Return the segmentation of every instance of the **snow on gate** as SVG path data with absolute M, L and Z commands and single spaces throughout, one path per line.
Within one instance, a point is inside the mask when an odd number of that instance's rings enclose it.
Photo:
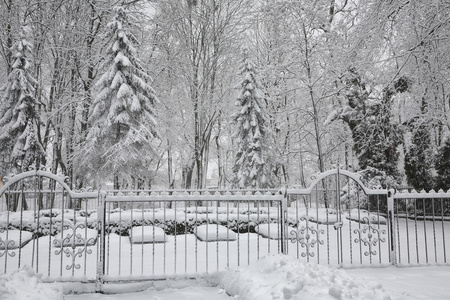
M 69 189 L 64 178 L 42 170 L 30 171 L 8 178 L 0 191 L 0 273 L 10 272 L 27 264 L 48 280 L 69 280 L 99 282 L 167 278 L 175 276 L 189 276 L 249 264 L 270 253 L 283 253 L 304 261 L 340 266 L 434 263 L 446 263 L 448 225 L 448 193 L 413 194 L 391 193 L 382 189 L 367 189 L 356 174 L 344 170 L 336 169 L 318 175 L 308 189 L 289 189 L 282 191 L 128 191 L 74 192 Z

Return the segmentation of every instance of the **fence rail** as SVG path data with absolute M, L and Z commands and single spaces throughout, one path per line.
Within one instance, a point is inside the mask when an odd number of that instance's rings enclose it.
M 144 280 L 177 276 L 188 276 L 248 264 L 269 253 L 284 253 L 304 261 L 340 266 L 448 264 L 447 252 L 450 246 L 446 238 L 450 233 L 450 193 L 398 193 L 381 189 L 367 189 L 357 175 L 337 168 L 318 175 L 311 186 L 306 189 L 227 191 L 210 190 L 194 191 L 71 191 L 63 178 L 42 170 L 26 172 L 7 179 L 0 191 L 0 273 L 9 272 L 28 264 L 48 280 L 66 280 L 104 282 L 124 280 Z

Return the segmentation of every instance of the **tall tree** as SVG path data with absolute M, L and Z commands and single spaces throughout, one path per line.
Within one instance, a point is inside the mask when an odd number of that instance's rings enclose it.
M 36 112 L 35 107 L 37 103 L 34 97 L 34 94 L 36 81 L 32 76 L 30 72 L 30 54 L 33 46 L 26 39 L 24 33 L 20 33 L 19 37 L 15 43 L 11 46 L 12 59 L 11 72 L 8 77 L 7 83 L 3 88 L 5 93 L 0 103 L 0 143 L 3 145 L 1 151 L 8 155 L 12 167 L 18 170 L 27 170 L 36 160 L 39 155 L 43 153 L 42 147 L 37 140 L 36 135 L 36 126 L 39 121 L 39 117 Z
M 233 186 L 240 188 L 263 188 L 268 186 L 268 180 L 265 168 L 265 164 L 264 155 L 267 148 L 268 134 L 265 117 L 262 104 L 262 95 L 260 91 L 261 87 L 256 78 L 256 73 L 255 66 L 249 57 L 248 48 L 243 48 L 243 57 L 239 74 L 243 77 L 238 86 L 240 90 L 236 103 L 238 110 L 233 116 L 233 120 L 237 126 L 236 146 L 237 148 L 233 170 L 234 175 Z
M 156 105 L 159 101 L 150 85 L 151 79 L 138 57 L 133 44 L 137 44 L 137 39 L 129 29 L 131 21 L 124 7 L 119 6 L 114 8 L 114 19 L 107 25 L 110 31 L 111 41 L 107 50 L 107 58 L 105 62 L 106 71 L 96 84 L 100 87 L 100 91 L 94 100 L 92 113 L 90 119 L 92 126 L 88 134 L 87 141 L 88 151 L 95 157 L 94 161 L 99 159 L 103 168 L 114 171 L 115 177 L 115 188 L 118 188 L 117 173 L 118 169 L 133 162 L 142 162 L 156 154 L 152 140 L 157 136 L 155 115 Z
M 437 190 L 442 189 L 446 191 L 450 190 L 450 158 L 449 160 L 450 154 L 450 138 L 447 138 L 445 142 L 439 149 L 435 159 L 435 168 L 437 172 L 437 175 L 435 189 Z

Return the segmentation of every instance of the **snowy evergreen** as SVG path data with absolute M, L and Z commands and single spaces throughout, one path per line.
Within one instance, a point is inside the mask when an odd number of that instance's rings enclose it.
M 159 102 L 153 89 L 149 84 L 152 80 L 145 70 L 141 62 L 137 57 L 137 53 L 134 47 L 138 42 L 132 32 L 127 29 L 132 26 L 126 11 L 123 7 L 114 7 L 115 17 L 108 25 L 110 32 L 111 41 L 107 50 L 107 57 L 104 65 L 106 70 L 97 83 L 100 90 L 94 100 L 92 113 L 89 119 L 92 125 L 87 138 L 89 144 L 88 148 L 93 156 L 99 155 L 104 161 L 104 165 L 111 163 L 113 168 L 125 163 L 130 164 L 133 160 L 146 159 L 145 154 L 154 155 L 152 140 L 156 135 L 155 105 Z
M 413 133 L 412 144 L 405 156 L 405 173 L 409 184 L 413 186 L 417 190 L 424 190 L 428 191 L 433 188 L 432 162 L 433 158 L 432 152 L 430 148 L 431 146 L 431 139 L 429 127 L 424 122 L 424 120 L 416 120 L 415 123 L 420 122 L 416 127 Z
M 333 120 L 340 119 L 347 123 L 351 131 L 354 144 L 354 150 L 357 157 L 360 171 L 370 168 L 374 168 L 387 176 L 384 181 L 387 186 L 392 186 L 398 183 L 400 175 L 397 167 L 399 159 L 399 153 L 397 149 L 402 142 L 402 133 L 398 124 L 392 120 L 392 99 L 395 94 L 405 92 L 408 88 L 409 81 L 402 77 L 384 89 L 378 99 L 370 99 L 371 89 L 354 68 L 347 71 L 344 77 L 346 105 L 337 110 L 332 112 L 325 123 L 333 122 Z
M 450 138 L 447 138 L 446 142 L 439 149 L 435 159 L 435 168 L 437 172 L 438 176 L 436 180 L 436 190 L 442 189 L 447 192 L 450 186 Z
M 236 102 L 238 110 L 233 116 L 233 120 L 237 127 L 237 133 L 236 137 L 237 149 L 233 170 L 233 186 L 237 188 L 262 188 L 267 186 L 267 178 L 265 172 L 265 167 L 264 154 L 267 131 L 266 122 L 261 103 L 262 96 L 259 90 L 260 86 L 256 79 L 255 64 L 249 58 L 248 48 L 244 48 L 240 72 L 238 74 L 242 76 L 242 80 L 238 85 L 240 92 Z
M 30 60 L 32 45 L 28 42 L 23 33 L 21 33 L 19 38 L 10 49 L 13 54 L 11 72 L 8 76 L 6 85 L 2 89 L 5 95 L 1 98 L 0 107 L 0 144 L 2 145 L 0 149 L 4 154 L 9 155 L 10 167 L 20 170 L 27 170 L 34 162 L 38 156 L 44 152 L 36 136 L 36 124 L 39 120 L 35 108 L 37 102 L 34 96 L 36 81 L 30 72 Z

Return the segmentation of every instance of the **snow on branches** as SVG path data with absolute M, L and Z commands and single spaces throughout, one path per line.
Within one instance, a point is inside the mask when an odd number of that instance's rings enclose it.
M 149 84 L 152 80 L 145 70 L 144 66 L 137 56 L 137 52 L 134 47 L 138 42 L 135 36 L 128 29 L 131 25 L 130 19 L 125 8 L 119 6 L 114 8 L 114 18 L 107 26 L 110 31 L 111 41 L 107 49 L 107 56 L 104 65 L 106 71 L 100 78 L 96 85 L 100 90 L 93 102 L 93 109 L 89 119 L 93 126 L 88 135 L 88 141 L 110 145 L 111 149 L 103 149 L 108 153 L 107 157 L 114 157 L 114 152 L 133 152 L 145 145 L 146 149 L 154 153 L 152 139 L 157 135 L 155 115 L 155 106 L 159 101 L 154 90 Z
M 264 169 L 265 162 L 263 156 L 264 144 L 267 131 L 265 118 L 261 104 L 262 97 L 259 90 L 260 86 L 256 79 L 255 65 L 249 58 L 248 49 L 244 47 L 243 54 L 242 66 L 238 75 L 242 75 L 242 79 L 237 87 L 240 91 L 235 104 L 239 109 L 233 116 L 233 120 L 237 127 L 237 149 L 233 171 L 234 174 L 233 185 L 239 188 L 260 188 L 265 186 L 267 181 Z
M 12 71 L 8 76 L 6 85 L 2 88 L 4 95 L 0 103 L 0 143 L 4 152 L 9 156 L 12 167 L 25 170 L 32 164 L 38 155 L 43 154 L 43 148 L 39 143 L 36 137 L 36 133 L 35 122 L 39 119 L 34 108 L 37 102 L 34 96 L 36 82 L 29 70 L 32 46 L 28 41 L 22 32 L 17 40 L 10 49 L 13 54 L 13 58 L 11 67 Z

